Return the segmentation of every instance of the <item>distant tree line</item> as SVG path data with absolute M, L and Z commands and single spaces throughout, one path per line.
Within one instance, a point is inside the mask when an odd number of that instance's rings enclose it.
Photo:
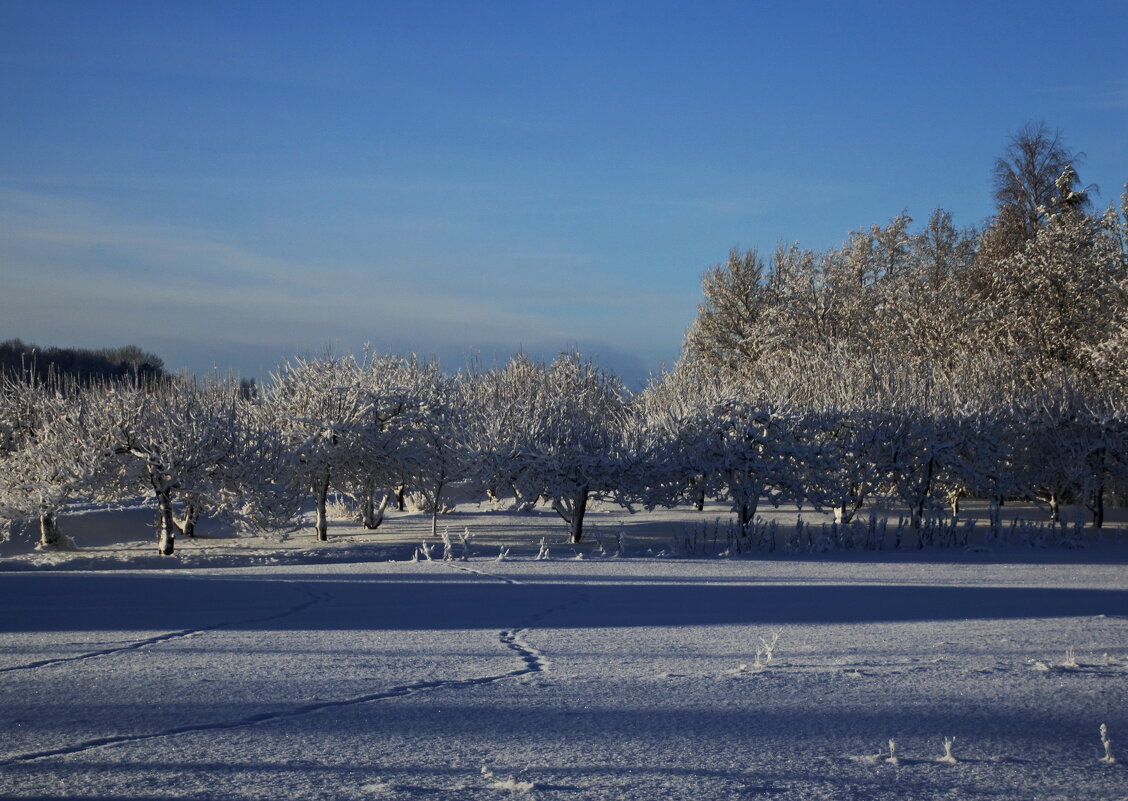
M 40 347 L 14 338 L 0 343 L 0 374 L 24 380 L 46 381 L 56 378 L 69 378 L 83 383 L 128 377 L 150 379 L 162 377 L 165 373 L 163 361 L 160 357 L 132 345 L 113 348 L 92 349 L 53 347 Z

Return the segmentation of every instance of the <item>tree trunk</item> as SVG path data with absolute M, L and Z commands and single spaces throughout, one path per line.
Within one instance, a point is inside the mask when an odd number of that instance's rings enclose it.
M 42 548 L 53 548 L 59 546 L 61 542 L 61 533 L 58 527 L 57 520 L 57 510 L 41 511 L 39 516 L 40 530 L 40 537 L 39 546 Z
M 962 492 L 954 491 L 949 494 L 949 504 L 953 520 L 958 519 L 960 508 L 960 503 Z
M 692 491 L 693 503 L 694 509 L 699 512 L 704 510 L 705 502 L 705 490 L 704 477 L 696 477 L 690 480 L 690 487 Z
M 834 522 L 838 524 L 848 524 L 852 522 L 857 512 L 863 504 L 866 492 L 866 483 L 851 484 L 847 497 L 840 506 L 834 508 Z
M 316 507 L 315 532 L 317 541 L 324 542 L 328 541 L 327 532 L 327 499 L 329 483 L 328 476 L 318 483 L 314 488 Z
M 1104 487 L 1102 483 L 1093 493 L 1091 504 L 1091 509 L 1093 513 L 1093 523 L 1094 527 L 1099 529 L 1103 527 L 1104 517 L 1105 512 L 1104 505 Z
M 390 499 L 388 493 L 383 493 L 379 505 L 375 499 L 376 491 L 375 487 L 371 486 L 366 488 L 361 507 L 361 522 L 365 529 L 376 530 L 381 524 Z
M 173 555 L 175 546 L 175 537 L 177 530 L 170 490 L 162 490 L 157 492 L 157 497 L 159 516 L 158 553 L 162 555 Z
M 190 501 L 185 505 L 183 522 L 179 527 L 183 534 L 190 538 L 194 538 L 194 528 L 199 516 L 199 509 L 196 503 Z
M 583 535 L 583 524 L 588 498 L 589 491 L 586 486 L 577 491 L 573 502 L 574 506 L 570 528 L 570 532 L 569 543 L 580 543 Z
M 441 480 L 435 488 L 432 499 L 432 537 L 437 536 L 437 519 L 441 509 L 441 499 L 443 491 L 445 487 L 445 480 Z
M 739 506 L 738 513 L 741 535 L 746 537 L 751 526 L 758 508 L 759 496 L 751 498 L 746 498 Z
M 930 458 L 927 463 L 925 475 L 922 490 L 919 494 L 916 504 L 910 509 L 910 523 L 913 529 L 918 532 L 918 537 L 922 525 L 927 499 L 931 491 L 931 487 L 935 463 L 934 459 Z
M 1051 522 L 1055 524 L 1060 523 L 1060 506 L 1058 496 L 1056 492 L 1051 492 L 1049 498 L 1050 514 Z
M 395 490 L 396 510 L 399 512 L 405 512 L 405 494 L 406 490 L 405 485 L 401 485 Z

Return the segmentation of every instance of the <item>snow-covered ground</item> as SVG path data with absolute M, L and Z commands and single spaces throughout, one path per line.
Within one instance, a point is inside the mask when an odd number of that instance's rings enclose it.
M 1119 528 L 1081 549 L 1012 547 L 775 555 L 730 559 L 657 556 L 699 523 L 686 511 L 628 518 L 609 510 L 591 515 L 607 551 L 623 521 L 627 556 L 601 556 L 594 542 L 577 553 L 560 542 L 563 530 L 550 516 L 461 511 L 442 522 L 474 534 L 470 561 L 408 562 L 430 523 L 424 515 L 394 515 L 375 535 L 338 523 L 327 546 L 315 547 L 305 532 L 258 540 L 234 539 L 218 528 L 161 560 L 144 532 L 150 512 L 94 513 L 62 521 L 83 550 L 61 555 L 34 554 L 16 537 L 0 563 L 0 797 L 458 799 L 525 797 L 553 799 L 1128 799 L 1128 547 Z M 1119 763 L 1106 764 L 1098 730 L 1105 722 Z M 551 559 L 534 562 L 541 538 L 551 543 Z M 954 764 L 940 760 L 952 736 Z M 890 738 L 896 741 L 897 764 L 888 761 Z

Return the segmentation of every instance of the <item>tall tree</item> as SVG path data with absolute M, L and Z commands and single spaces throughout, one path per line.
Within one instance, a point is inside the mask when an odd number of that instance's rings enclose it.
M 698 315 L 686 336 L 686 352 L 692 358 L 700 358 L 709 363 L 735 369 L 743 369 L 757 361 L 765 350 L 760 321 L 769 304 L 769 288 L 765 276 L 765 264 L 755 249 L 743 252 L 733 248 L 726 263 L 709 268 L 702 280 L 704 301 L 698 308 Z
M 994 168 L 994 196 L 999 215 L 1007 217 L 1007 224 L 1017 226 L 1025 239 L 1032 238 L 1047 220 L 1061 194 L 1058 184 L 1066 170 L 1070 169 L 1071 183 L 1068 188 L 1072 192 L 1079 183 L 1075 167 L 1085 156 L 1067 147 L 1060 131 L 1052 131 L 1043 123 L 1028 122 L 1009 139 L 1005 153 L 997 159 Z M 1088 205 L 1087 193 L 1081 192 L 1076 199 L 1082 208 Z

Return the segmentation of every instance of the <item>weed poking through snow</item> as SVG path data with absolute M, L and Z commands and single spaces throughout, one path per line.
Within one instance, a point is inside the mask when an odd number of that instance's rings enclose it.
M 462 533 L 458 534 L 461 550 L 461 561 L 469 561 L 470 557 L 470 546 L 473 540 L 473 536 L 468 527 L 465 527 Z
M 1104 749 L 1104 755 L 1100 761 L 1110 765 L 1116 762 L 1111 749 L 1111 740 L 1108 735 L 1107 725 L 1102 723 L 1099 729 L 1102 745 Z
M 889 752 L 889 756 L 885 761 L 890 764 L 897 765 L 899 764 L 899 760 L 896 754 L 896 743 L 894 738 L 890 738 L 888 741 Z
M 955 737 L 944 737 L 943 739 L 944 755 L 937 760 L 943 763 L 952 764 L 956 764 L 958 760 L 953 756 L 952 749 L 955 741 Z
M 481 775 L 489 784 L 489 789 L 507 790 L 511 792 L 521 792 L 526 793 L 531 792 L 536 789 L 535 783 L 521 779 L 521 773 L 518 777 L 511 776 L 505 779 L 501 779 L 497 778 L 491 769 L 486 766 L 481 766 Z

